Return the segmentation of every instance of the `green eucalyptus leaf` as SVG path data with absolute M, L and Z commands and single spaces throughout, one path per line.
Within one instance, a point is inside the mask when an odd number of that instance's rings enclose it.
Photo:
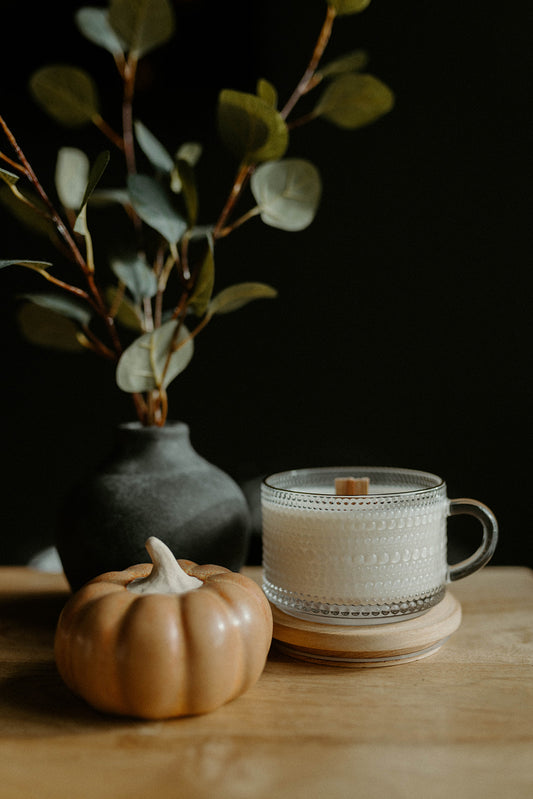
M 0 167 L 0 177 L 8 186 L 12 186 L 16 184 L 19 179 L 18 175 L 11 172 Z
M 224 289 L 217 295 L 213 299 L 209 304 L 207 311 L 209 315 L 228 313 L 241 308 L 252 300 L 266 298 L 273 298 L 277 296 L 277 291 L 267 284 L 252 282 L 243 282 L 245 283 L 236 284 Z
M 356 73 L 349 73 L 337 77 L 326 89 L 319 101 L 314 111 L 314 116 L 322 116 L 342 128 L 353 129 L 372 123 L 391 110 L 394 104 L 394 95 L 386 85 L 372 75 Z
M 273 108 L 277 108 L 278 100 L 278 94 L 276 89 L 268 80 L 260 78 L 257 83 L 256 92 L 257 96 Z
M 251 190 L 260 209 L 261 219 L 268 225 L 287 231 L 299 231 L 308 226 L 314 218 L 321 197 L 321 181 L 319 173 L 315 166 L 307 160 L 299 159 L 285 159 L 278 161 L 270 162 L 260 165 L 251 177 Z
M 132 205 L 142 220 L 157 231 L 171 244 L 176 244 L 187 228 L 187 224 L 178 212 L 174 210 L 162 186 L 154 179 L 145 175 L 136 174 L 128 176 L 128 188 Z
M 109 20 L 112 27 L 118 36 L 125 44 L 126 49 L 137 58 L 165 43 L 172 35 L 174 31 L 174 13 L 169 0 L 110 0 Z
M 173 173 L 175 172 L 180 185 L 180 191 L 182 192 L 186 207 L 189 225 L 192 227 L 196 224 L 198 213 L 198 195 L 195 177 L 193 168 L 186 160 L 178 159 L 173 169 Z
M 30 80 L 30 89 L 37 102 L 57 121 L 68 126 L 80 126 L 90 122 L 99 117 L 99 100 L 96 85 L 90 75 L 81 69 L 66 65 L 53 65 L 43 67 L 33 74 Z
M 24 191 L 23 196 L 28 202 L 26 202 L 12 192 L 12 187 L 0 186 L 0 201 L 9 212 L 22 224 L 30 230 L 35 233 L 46 236 L 56 244 L 59 240 L 57 231 L 53 223 L 47 215 L 47 210 L 38 195 L 29 191 Z
M 372 0 L 327 0 L 328 4 L 333 8 L 334 8 L 338 15 L 346 15 L 358 13 L 362 11 L 368 7 L 371 1 Z
M 82 200 L 81 207 L 74 225 L 74 230 L 79 233 L 85 236 L 87 235 L 86 206 L 91 196 L 102 176 L 110 160 L 110 155 L 109 151 L 102 151 L 97 158 L 90 170 L 86 187 Z
M 142 122 L 136 121 L 134 124 L 135 133 L 137 141 L 141 149 L 150 161 L 156 168 L 168 173 L 172 170 L 174 162 L 167 150 Z
M 171 180 L 170 184 L 171 188 L 174 193 L 180 193 L 183 189 L 183 184 L 180 175 L 179 164 L 184 162 L 186 166 L 192 169 L 197 163 L 202 153 L 202 145 L 196 142 L 185 142 L 178 150 L 175 157 L 175 163 L 171 172 Z M 186 173 L 192 176 L 192 171 Z M 196 193 L 196 187 L 194 182 L 194 190 Z M 196 201 L 197 204 L 197 196 Z
M 29 342 L 43 347 L 71 352 L 78 352 L 85 349 L 80 342 L 78 325 L 71 319 L 48 308 L 31 302 L 26 302 L 18 309 L 17 320 L 22 333 Z
M 368 62 L 368 55 L 365 51 L 357 50 L 338 58 L 320 68 L 319 75 L 323 78 L 329 78 L 349 72 L 357 72 L 365 68 Z
M 58 294 L 41 292 L 43 293 L 28 293 L 21 295 L 21 298 L 29 301 L 36 305 L 54 312 L 59 315 L 67 317 L 72 320 L 85 327 L 89 325 L 91 318 L 91 313 L 86 306 L 77 301 L 71 297 Z
M 80 32 L 91 42 L 107 50 L 113 55 L 122 55 L 124 48 L 122 43 L 110 23 L 109 18 L 109 12 L 105 9 L 93 7 L 85 7 L 78 10 L 75 14 L 75 21 Z
M 206 313 L 212 296 L 214 285 L 215 276 L 214 253 L 210 245 L 202 263 L 194 291 L 189 302 L 189 307 L 195 315 L 201 317 Z
M 254 95 L 232 90 L 224 90 L 219 94 L 218 113 L 218 126 L 220 135 L 224 144 L 239 160 L 251 163 L 272 160 L 282 157 L 288 147 L 288 127 L 278 111 L 262 99 Z
M 129 206 L 131 202 L 129 193 L 127 189 L 116 188 L 116 189 L 108 188 L 110 189 L 96 189 L 92 194 L 89 200 L 91 205 L 105 205 L 118 203 L 124 206 Z
M 99 182 L 110 160 L 110 155 L 109 151 L 102 151 L 97 157 L 90 171 L 82 203 L 82 205 L 86 205 L 88 201 Z
M 114 317 L 122 326 L 137 333 L 142 333 L 142 322 L 139 309 L 125 296 L 121 296 Z M 118 290 L 116 286 L 108 286 L 105 292 L 106 299 L 110 308 L 114 308 L 117 302 Z
M 130 258 L 115 258 L 111 260 L 111 269 L 116 276 L 126 287 L 132 295 L 135 302 L 139 304 L 145 297 L 151 298 L 157 293 L 158 285 L 156 275 L 148 265 L 145 258 L 137 254 L 133 254 Z
M 5 260 L 0 260 L 0 269 L 14 265 L 20 265 L 42 274 L 46 272 L 46 271 L 52 264 L 48 262 L 34 260 L 12 259 Z
M 89 175 L 89 160 L 85 153 L 77 148 L 64 147 L 59 150 L 56 164 L 55 177 L 56 190 L 63 206 L 68 209 L 78 210 L 82 206 Z
M 118 363 L 116 375 L 117 383 L 120 389 L 129 393 L 152 391 L 161 387 L 165 388 L 175 377 L 185 369 L 192 357 L 194 350 L 193 342 L 186 327 L 182 325 L 178 336 L 177 345 L 182 345 L 172 353 L 167 373 L 163 375 L 168 353 L 173 340 L 178 322 L 171 319 L 152 332 L 144 334 L 134 341 L 123 353 Z

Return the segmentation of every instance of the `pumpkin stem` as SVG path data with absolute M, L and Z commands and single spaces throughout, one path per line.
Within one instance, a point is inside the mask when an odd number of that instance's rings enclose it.
M 145 545 L 153 563 L 152 571 L 147 577 L 134 580 L 127 585 L 127 589 L 134 593 L 145 594 L 155 593 L 180 595 L 198 588 L 204 584 L 197 578 L 187 574 L 178 563 L 170 549 L 158 538 L 151 536 L 147 541 Z

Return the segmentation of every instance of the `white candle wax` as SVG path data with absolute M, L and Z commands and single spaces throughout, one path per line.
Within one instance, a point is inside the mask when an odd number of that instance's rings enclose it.
M 284 491 L 284 501 L 264 497 L 262 506 L 263 520 L 264 570 L 266 580 L 275 587 L 310 602 L 344 605 L 382 605 L 389 603 L 406 602 L 416 597 L 430 596 L 438 591 L 446 581 L 447 570 L 446 547 L 446 520 L 448 505 L 444 492 L 425 501 L 419 497 L 409 501 L 394 485 L 371 484 L 368 496 L 352 497 L 336 497 L 330 485 L 298 486 L 294 492 Z

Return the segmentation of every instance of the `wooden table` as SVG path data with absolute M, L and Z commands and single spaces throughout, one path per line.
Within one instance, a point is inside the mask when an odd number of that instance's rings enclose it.
M 533 573 L 526 568 L 490 567 L 452 587 L 463 608 L 462 626 L 434 656 L 416 662 L 373 669 L 347 669 L 293 661 L 273 648 L 260 683 L 240 698 L 209 715 L 152 723 L 101 716 L 67 691 L 55 670 L 51 646 L 57 616 L 67 595 L 63 577 L 16 567 L 0 569 L 0 798 L 5 799 L 152 799 L 383 799 L 387 798 L 516 799 L 533 797 Z M 248 569 L 253 579 L 260 579 L 259 569 Z

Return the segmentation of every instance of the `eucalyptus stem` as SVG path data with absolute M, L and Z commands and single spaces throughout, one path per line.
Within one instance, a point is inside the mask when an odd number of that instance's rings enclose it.
M 123 138 L 113 130 L 105 120 L 101 116 L 97 115 L 91 119 L 96 126 L 116 147 L 122 151 L 125 149 L 125 144 Z
M 123 138 L 124 151 L 128 173 L 133 175 L 136 171 L 136 167 L 135 152 L 133 130 L 133 102 L 137 64 L 137 59 L 131 55 L 124 65 L 123 76 L 124 84 L 122 110 Z
M 22 166 L 10 158 L 6 155 L 4 153 L 0 152 L 0 159 L 4 160 L 7 163 L 14 169 L 18 171 L 22 174 L 24 174 L 24 170 Z
M 228 198 L 216 224 L 212 235 L 216 239 L 221 236 L 221 231 L 224 229 L 226 221 L 233 210 L 237 202 L 253 171 L 254 167 L 245 161 L 239 168 Z
M 236 220 L 231 224 L 221 229 L 219 233 L 219 238 L 223 238 L 231 233 L 236 229 L 253 217 L 261 213 L 261 209 L 259 206 L 255 206 Z
M 312 88 L 314 76 L 320 61 L 323 55 L 330 38 L 334 21 L 337 15 L 335 8 L 328 4 L 326 16 L 311 58 L 309 63 L 303 75 L 294 91 L 280 113 L 284 120 L 287 118 L 300 98 L 308 91 Z

